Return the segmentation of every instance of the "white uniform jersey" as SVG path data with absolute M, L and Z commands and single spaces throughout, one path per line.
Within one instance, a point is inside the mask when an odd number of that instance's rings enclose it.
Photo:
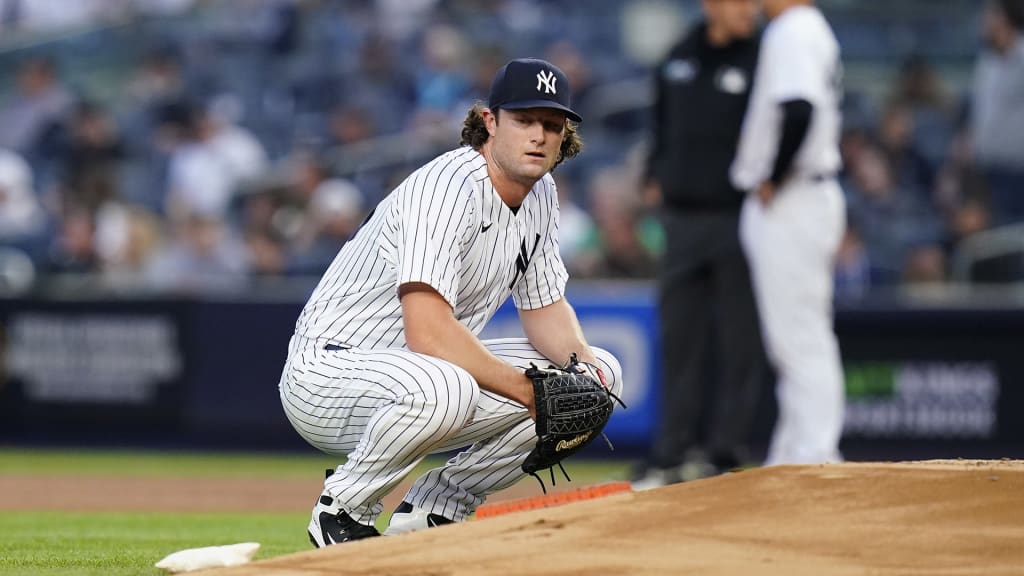
M 399 285 L 414 282 L 430 285 L 452 306 L 456 318 L 477 335 L 510 294 L 518 308 L 535 309 L 562 299 L 568 275 L 559 254 L 557 190 L 550 174 L 538 181 L 516 213 L 504 204 L 491 183 L 483 155 L 466 146 L 440 156 L 412 174 L 381 202 L 353 239 L 343 247 L 309 299 L 297 321 L 296 334 L 310 339 L 368 349 L 405 347 L 401 305 L 397 293 Z
M 837 40 L 821 12 L 815 6 L 795 6 L 787 9 L 768 24 L 763 36 L 760 56 L 748 112 L 744 122 L 739 149 L 731 170 L 732 183 L 740 190 L 752 190 L 770 177 L 778 149 L 781 126 L 781 103 L 800 98 L 811 103 L 814 111 L 806 137 L 794 160 L 791 173 L 797 177 L 806 177 L 834 175 L 841 165 L 838 143 L 841 120 L 839 106 L 841 95 L 842 68 Z

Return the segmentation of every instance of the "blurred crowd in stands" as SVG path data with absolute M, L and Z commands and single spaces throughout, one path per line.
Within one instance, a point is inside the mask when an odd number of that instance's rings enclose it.
M 17 0 L 0 3 L 0 70 L 10 72 L 0 84 L 0 274 L 9 289 L 79 276 L 108 289 L 202 292 L 243 289 L 259 279 L 319 276 L 372 207 L 420 163 L 457 144 L 461 121 L 472 102 L 485 98 L 493 71 L 510 57 L 539 56 L 558 64 L 570 77 L 583 118 L 584 154 L 555 171 L 561 197 L 562 256 L 577 278 L 652 278 L 661 244 L 657 215 L 644 212 L 638 184 L 647 134 L 651 65 L 697 11 L 695 2 L 512 0 L 75 0 Z M 838 296 L 858 297 L 877 287 L 946 282 L 955 277 L 953 258 L 966 240 L 1024 222 L 1024 50 L 1021 12 L 977 11 L 977 61 L 965 90 L 953 90 L 925 56 L 908 55 L 882 97 L 851 91 L 846 106 L 842 184 L 848 198 L 850 227 L 837 267 Z M 990 273 L 993 279 L 1024 279 L 1024 272 L 1000 266 Z

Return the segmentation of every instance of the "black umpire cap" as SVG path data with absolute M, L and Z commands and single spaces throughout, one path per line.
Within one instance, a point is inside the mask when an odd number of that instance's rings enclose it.
M 564 111 L 568 118 L 576 122 L 581 122 L 582 118 L 571 107 L 571 92 L 567 78 L 563 70 L 544 60 L 527 58 L 512 60 L 499 69 L 492 83 L 489 97 L 488 106 L 492 109 L 552 108 Z

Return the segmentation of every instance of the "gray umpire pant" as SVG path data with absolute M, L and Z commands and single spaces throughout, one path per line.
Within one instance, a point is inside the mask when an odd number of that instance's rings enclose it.
M 666 247 L 659 275 L 659 316 L 661 327 L 663 369 L 659 426 L 650 455 L 650 466 L 670 468 L 680 465 L 690 448 L 703 448 L 711 459 L 742 459 L 748 448 L 750 433 L 767 366 L 748 266 L 739 239 L 738 229 L 739 213 L 725 211 L 681 212 L 668 210 L 663 213 Z M 710 370 L 705 361 L 709 356 L 717 358 L 717 365 Z M 709 355 L 709 343 L 717 335 L 715 353 Z M 710 406 L 710 412 L 702 415 L 704 405 Z M 700 422 L 705 424 L 706 433 L 702 433 Z

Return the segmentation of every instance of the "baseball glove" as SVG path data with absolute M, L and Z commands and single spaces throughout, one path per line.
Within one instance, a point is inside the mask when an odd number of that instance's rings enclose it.
M 532 363 L 525 373 L 532 380 L 535 398 L 537 442 L 522 465 L 523 471 L 538 478 L 536 471 L 560 466 L 563 459 L 581 450 L 602 432 L 613 411 L 615 401 L 626 407 L 604 384 L 600 370 L 579 362 L 574 353 L 565 367 L 550 366 L 542 370 Z

